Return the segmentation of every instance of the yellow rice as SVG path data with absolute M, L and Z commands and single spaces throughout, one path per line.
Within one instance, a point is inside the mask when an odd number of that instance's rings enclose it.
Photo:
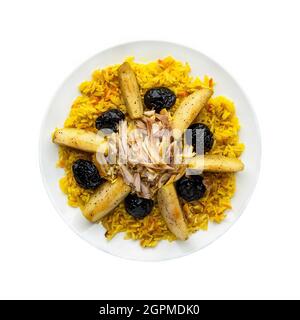
M 79 87 L 80 94 L 73 103 L 68 117 L 65 122 L 65 127 L 81 128 L 89 130 L 96 131 L 94 124 L 96 119 L 102 112 L 114 107 L 126 112 L 120 93 L 117 74 L 119 64 L 102 69 L 93 71 L 91 80 L 81 83 Z M 202 79 L 190 75 L 190 65 L 175 60 L 171 57 L 167 57 L 147 64 L 136 63 L 132 58 L 127 59 L 136 73 L 142 96 L 147 89 L 158 86 L 168 87 L 176 93 L 177 97 L 176 105 L 170 110 L 172 114 L 184 97 L 203 87 L 213 87 L 213 80 L 207 76 Z M 235 176 L 231 174 L 206 174 L 204 176 L 208 191 L 203 199 L 190 203 L 182 203 L 190 233 L 200 230 L 207 230 L 209 221 L 219 223 L 223 221 L 226 216 L 226 210 L 232 207 L 230 202 L 235 190 Z M 168 229 L 156 205 L 150 215 L 141 220 L 137 220 L 127 214 L 122 203 L 111 213 L 100 221 L 107 231 L 105 236 L 110 239 L 120 232 L 125 232 L 125 238 L 139 240 L 142 247 L 155 247 L 160 240 L 175 240 L 174 236 Z M 239 157 L 243 151 L 244 145 L 240 143 L 238 135 L 239 123 L 235 113 L 234 103 L 225 97 L 219 96 L 211 98 L 208 104 L 201 112 L 202 122 L 208 125 L 215 137 L 215 143 L 210 153 L 223 155 L 231 157 Z M 69 205 L 82 208 L 88 200 L 93 191 L 84 190 L 77 185 L 73 177 L 71 169 L 72 164 L 77 158 L 92 159 L 91 155 L 86 153 L 65 147 L 60 147 L 58 166 L 64 168 L 66 174 L 60 181 L 60 187 L 67 196 Z

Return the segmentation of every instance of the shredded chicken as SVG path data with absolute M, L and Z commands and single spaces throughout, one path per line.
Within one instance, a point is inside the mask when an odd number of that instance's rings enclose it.
M 164 110 L 160 115 L 152 111 L 146 111 L 142 118 L 130 122 L 122 121 L 119 126 L 119 132 L 111 135 L 109 144 L 110 148 L 109 153 L 113 153 L 113 157 L 110 154 L 109 161 L 106 158 L 101 166 L 101 172 L 105 171 L 106 178 L 110 179 L 115 179 L 118 173 L 122 176 L 126 184 L 132 187 L 132 191 L 145 198 L 152 198 L 155 193 L 164 185 L 180 179 L 186 170 L 186 163 L 182 159 L 194 157 L 192 149 L 188 147 L 183 150 L 180 149 L 182 142 L 173 139 L 171 132 L 171 126 L 169 113 Z M 113 158 L 115 161 L 111 171 L 107 169 L 111 167 L 106 164 L 111 162 Z M 103 156 L 98 158 L 98 154 L 96 158 L 102 160 Z

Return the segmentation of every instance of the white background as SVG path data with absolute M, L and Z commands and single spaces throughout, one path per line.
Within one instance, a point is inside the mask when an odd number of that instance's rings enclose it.
M 299 44 L 300 16 L 299 1 L 198 1 L 157 0 L 105 1 L 29 1 L 2 1 L 0 5 L 0 123 L 1 141 L 0 174 L 1 201 L 0 240 L 0 298 L 24 298 L 143 299 L 278 298 L 300 298 L 300 201 L 299 148 L 300 106 L 299 102 L 300 48 Z M 204 250 L 186 257 L 168 262 L 146 263 L 122 260 L 98 251 L 80 239 L 65 225 L 52 206 L 42 185 L 38 164 L 38 139 L 41 120 L 52 96 L 63 79 L 77 66 L 92 55 L 108 47 L 124 42 L 146 39 L 163 40 L 176 42 L 195 48 L 211 57 L 222 65 L 237 79 L 248 95 L 256 111 L 261 127 L 263 143 L 263 159 L 260 179 L 255 192 L 243 216 L 227 234 Z

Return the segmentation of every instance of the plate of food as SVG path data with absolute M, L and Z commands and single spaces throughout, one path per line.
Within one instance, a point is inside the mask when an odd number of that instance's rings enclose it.
M 204 248 L 227 231 L 241 215 L 256 185 L 260 168 L 261 146 L 259 129 L 255 114 L 245 94 L 235 80 L 218 64 L 198 51 L 172 43 L 156 41 L 141 41 L 121 45 L 105 50 L 86 61 L 65 80 L 56 93 L 46 113 L 40 133 L 40 166 L 44 185 L 53 204 L 66 223 L 80 236 L 94 246 L 106 252 L 123 258 L 148 261 L 176 258 Z

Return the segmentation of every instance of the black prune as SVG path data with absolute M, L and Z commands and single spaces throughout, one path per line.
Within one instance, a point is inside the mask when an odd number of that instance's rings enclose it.
M 74 162 L 72 166 L 72 171 L 75 179 L 79 186 L 85 189 L 96 189 L 100 184 L 104 182 L 104 180 L 100 175 L 96 167 L 93 162 L 87 160 L 79 159 Z
M 145 93 L 144 98 L 144 105 L 150 109 L 154 109 L 158 114 L 163 108 L 169 109 L 174 105 L 176 101 L 176 97 L 175 93 L 171 90 L 165 87 L 158 87 L 150 89 Z
M 188 177 L 186 176 L 182 177 L 181 179 L 176 182 L 176 189 L 178 193 L 178 195 L 188 202 L 198 200 L 203 197 L 206 191 L 206 187 L 203 183 L 203 177 L 198 175 L 193 175 Z
M 140 197 L 134 194 L 129 194 L 125 199 L 125 208 L 128 213 L 134 217 L 138 219 L 141 219 L 147 216 L 151 211 L 154 205 L 154 204 L 153 200 Z
M 203 153 L 210 151 L 212 147 L 214 142 L 214 138 L 212 133 L 208 127 L 205 124 L 201 123 L 196 123 L 191 125 L 188 129 L 192 130 L 192 132 L 187 132 L 186 135 L 186 140 L 187 144 L 192 145 L 195 152 L 199 154 Z
M 96 119 L 96 124 L 95 122 L 96 127 L 98 130 L 105 129 L 109 129 L 115 132 L 119 131 L 118 130 L 118 126 L 119 122 L 125 119 L 125 116 L 123 112 L 118 109 L 111 109 L 103 113 Z

